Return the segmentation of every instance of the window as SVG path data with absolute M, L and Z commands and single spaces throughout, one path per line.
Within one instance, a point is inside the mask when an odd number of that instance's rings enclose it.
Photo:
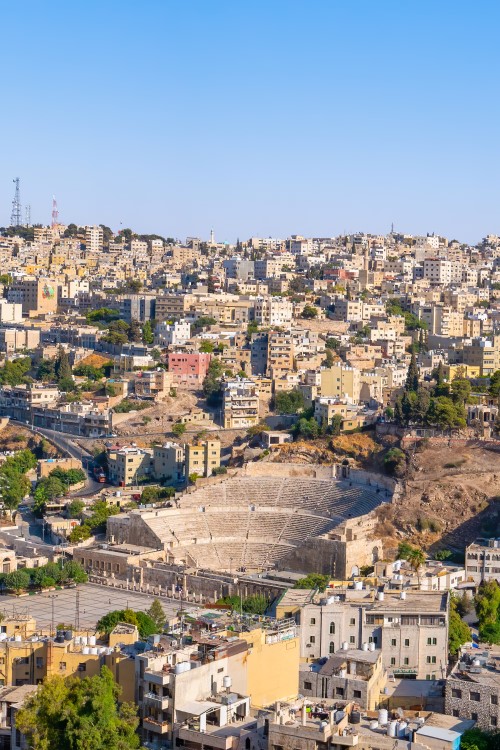
M 356 643 L 355 642 L 355 636 L 350 636 L 349 641 L 352 644 Z
M 329 653 L 333 654 L 334 652 L 335 654 L 335 646 L 334 642 L 330 642 L 329 647 Z
M 427 664 L 436 664 L 436 656 L 427 656 L 426 659 Z
M 337 687 L 335 692 L 337 697 L 343 697 L 344 695 L 344 689 L 339 687 Z
M 490 697 L 490 703 L 493 705 L 498 705 L 498 695 L 494 694 L 493 693 Z
M 86 672 L 86 663 L 80 663 L 78 666 L 78 671 L 82 672 Z
M 477 692 L 470 691 L 469 698 L 472 701 L 480 702 L 480 694 L 481 693 Z
M 356 624 L 355 618 L 350 618 L 350 625 L 353 626 Z
M 310 625 L 315 625 L 316 623 L 316 622 L 315 618 L 311 618 L 310 621 Z
M 427 644 L 428 646 L 433 645 L 437 645 L 437 638 L 433 637 L 435 638 L 427 638 Z
M 452 689 L 451 694 L 453 699 L 454 698 L 462 698 L 462 690 L 460 689 Z
M 405 647 L 409 647 L 410 645 L 410 641 L 407 637 L 404 641 L 404 645 Z
M 397 644 L 397 643 L 396 639 L 392 638 L 394 639 L 391 639 L 391 646 L 395 647 Z
M 359 690 L 354 690 L 353 693 L 353 697 L 356 698 L 361 698 L 361 691 Z
M 391 666 L 395 666 L 396 664 L 396 659 L 393 657 L 391 657 L 390 664 L 391 662 Z
M 335 623 L 331 621 L 329 630 L 330 634 L 335 634 Z
M 224 671 L 224 667 L 219 668 L 218 671 L 217 669 L 218 673 L 222 673 Z
M 404 659 L 404 665 L 407 666 L 409 665 L 409 659 L 410 658 L 406 657 Z
M 39 669 L 43 668 L 43 657 L 36 657 L 36 668 Z
M 307 690 L 312 690 L 312 684 L 313 683 L 305 681 L 307 682 L 304 682 L 304 689 Z
M 315 643 L 315 637 L 316 636 L 312 635 L 310 637 L 310 643 L 313 644 Z
M 453 716 L 458 718 L 459 716 L 459 710 L 457 709 L 453 709 L 452 714 Z
M 495 716 L 490 716 L 490 726 L 495 727 L 497 727 L 497 717 Z
M 471 715 L 471 719 L 475 721 L 479 720 L 478 719 L 478 714 L 476 712 L 472 712 Z

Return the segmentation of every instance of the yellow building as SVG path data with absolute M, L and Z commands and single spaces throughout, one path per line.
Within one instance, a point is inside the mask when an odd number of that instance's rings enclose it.
M 360 371 L 356 368 L 350 367 L 340 363 L 332 365 L 332 367 L 321 370 L 321 397 L 347 398 L 355 402 L 359 401 L 361 383 L 360 380 Z
M 219 440 L 203 440 L 196 444 L 190 445 L 186 445 L 185 451 L 186 459 L 186 475 L 188 476 L 193 473 L 203 477 L 208 477 L 212 475 L 214 470 L 220 466 L 220 453 L 221 445 Z
M 245 678 L 246 684 L 240 686 L 240 692 L 251 697 L 251 706 L 262 708 L 278 700 L 286 700 L 295 698 L 298 693 L 298 681 L 300 654 L 300 645 L 294 621 L 284 621 L 282 626 L 277 630 L 256 629 L 249 632 L 238 632 L 239 639 L 246 640 L 250 647 L 245 660 L 246 673 Z

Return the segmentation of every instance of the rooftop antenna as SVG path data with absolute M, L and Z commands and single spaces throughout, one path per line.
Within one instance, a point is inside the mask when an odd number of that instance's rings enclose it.
M 52 203 L 52 225 L 51 223 L 52 228 L 53 228 L 59 224 L 58 219 L 59 215 L 57 203 L 55 196 L 53 196 Z
M 26 227 L 30 227 L 31 225 L 31 206 L 29 203 L 25 208 L 25 221 Z
M 11 226 L 17 227 L 21 226 L 22 222 L 22 212 L 20 196 L 20 177 L 12 179 L 15 184 L 15 193 L 14 198 L 12 203 Z

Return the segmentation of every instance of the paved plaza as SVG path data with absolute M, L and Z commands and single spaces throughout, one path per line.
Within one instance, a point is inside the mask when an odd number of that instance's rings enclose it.
M 82 584 L 77 587 L 30 595 L 25 597 L 7 596 L 0 596 L 0 612 L 9 615 L 15 612 L 24 614 L 28 613 L 35 618 L 39 629 L 50 629 L 52 622 L 52 606 L 54 606 L 54 624 L 63 623 L 75 626 L 76 618 L 77 592 L 79 592 L 79 618 L 80 630 L 94 631 L 97 621 L 111 610 L 130 608 L 137 611 L 147 611 L 155 597 L 145 594 L 114 589 L 93 584 Z M 179 610 L 180 602 L 162 597 L 161 604 L 168 618 L 173 615 Z

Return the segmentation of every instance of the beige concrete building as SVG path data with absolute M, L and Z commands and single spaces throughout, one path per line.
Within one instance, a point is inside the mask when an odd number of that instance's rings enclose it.
M 154 446 L 153 451 L 153 468 L 154 476 L 157 481 L 170 481 L 175 484 L 185 481 L 186 476 L 185 463 L 185 450 L 183 446 L 173 442 L 167 442 L 162 445 Z
M 348 399 L 355 403 L 359 402 L 361 383 L 361 376 L 360 371 L 356 368 L 348 366 L 342 363 L 338 363 L 321 370 L 321 383 L 320 388 L 322 397 L 342 399 Z
M 25 277 L 23 279 L 14 281 L 9 287 L 7 294 L 7 300 L 12 303 L 17 303 L 22 305 L 23 314 L 27 316 L 34 316 L 55 313 L 57 309 L 57 282 L 52 279 L 45 278 Z
M 203 440 L 196 444 L 186 445 L 186 475 L 188 476 L 194 473 L 203 477 L 208 477 L 212 475 L 214 470 L 220 466 L 220 457 L 221 445 L 219 440 Z
M 240 378 L 233 381 L 228 381 L 224 383 L 223 397 L 223 424 L 225 428 L 245 428 L 250 427 L 258 423 L 259 419 L 259 394 L 256 386 L 253 381 Z
M 124 486 L 134 485 L 142 480 L 150 478 L 153 466 L 152 451 L 145 450 L 134 447 L 123 447 L 118 449 L 112 448 L 108 449 L 107 455 L 108 463 L 109 481 L 115 485 Z

